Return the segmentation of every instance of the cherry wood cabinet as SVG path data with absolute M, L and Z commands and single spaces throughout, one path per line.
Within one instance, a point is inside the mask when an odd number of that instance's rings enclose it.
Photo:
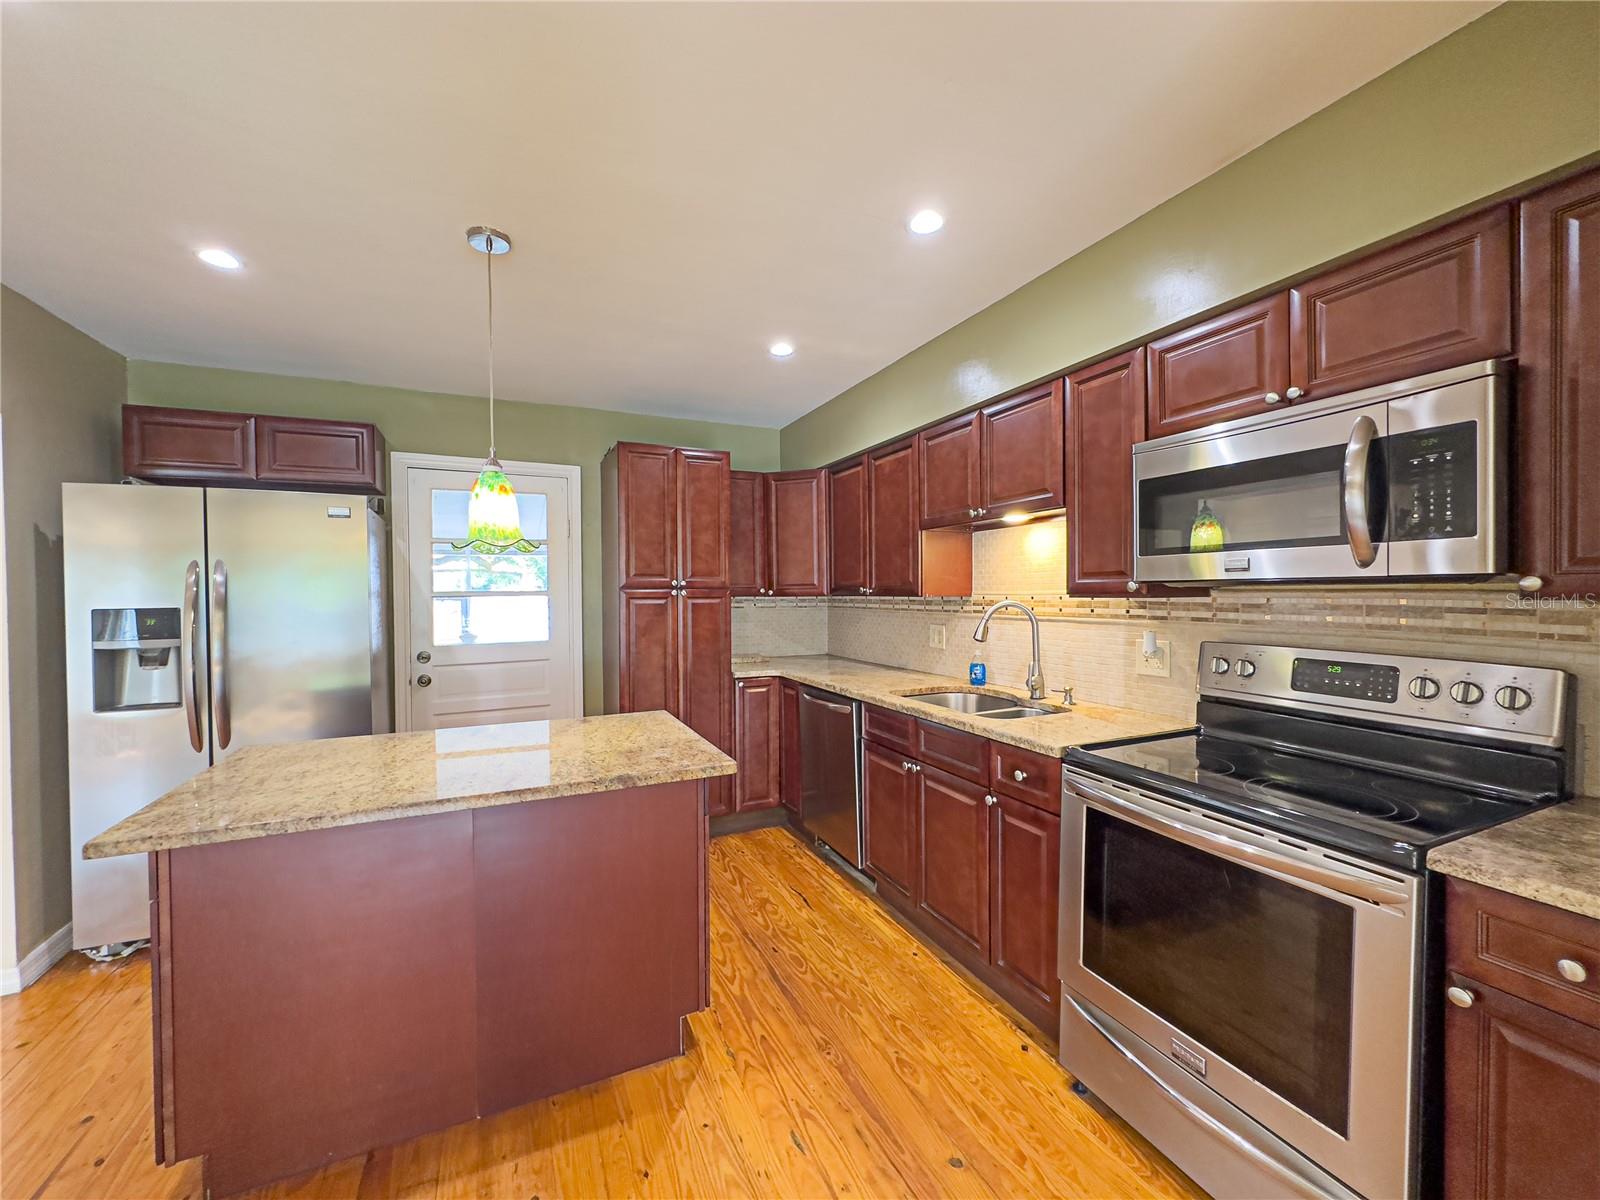
M 991 868 L 993 908 L 990 936 L 990 960 L 993 966 L 1042 1005 L 1052 1008 L 1057 1002 L 1059 983 L 1057 972 L 1057 935 L 1059 896 L 1060 816 L 1002 793 L 997 778 L 994 795 Z
M 767 586 L 772 594 L 784 596 L 822 596 L 827 594 L 828 478 L 824 469 L 772 473 L 766 476 L 769 573 Z
M 781 689 L 777 679 L 768 677 L 740 679 L 735 684 L 735 758 L 738 764 L 735 789 L 735 808 L 741 812 L 775 807 L 780 803 L 781 713 Z
M 1501 205 L 1338 267 L 1290 289 L 1290 384 L 1308 398 L 1318 398 L 1510 353 L 1513 349 L 1511 210 Z
M 761 472 L 730 471 L 730 518 L 729 587 L 733 596 L 764 596 L 771 587 L 767 479 Z
M 1600 921 L 1451 878 L 1446 887 L 1446 998 L 1436 999 L 1445 1009 L 1444 1132 L 1445 1194 L 1453 1200 L 1563 1200 L 1582 1193 L 1600 1174 Z
M 921 909 L 985 961 L 990 951 L 990 809 L 995 803 L 984 786 L 920 763 L 917 771 L 918 813 L 918 871 L 916 902 Z
M 130 477 L 160 482 L 380 494 L 384 489 L 384 438 L 371 424 L 133 405 L 123 405 L 123 470 Z
M 920 534 L 915 444 L 911 438 L 873 452 L 867 456 L 869 594 L 909 596 L 918 594 Z
M 620 565 L 619 587 L 635 589 L 665 589 L 678 587 L 677 521 L 678 517 L 675 452 L 671 447 L 632 445 L 618 445 L 602 464 L 607 501 L 615 494 L 615 505 L 607 514 L 608 521 L 615 517 L 616 552 Z
M 731 679 L 731 608 L 726 591 L 686 591 L 678 597 L 678 643 L 679 707 L 673 714 L 710 743 L 728 751 L 733 745 L 733 713 Z M 708 780 L 711 815 L 718 815 L 732 809 L 732 780 L 725 776 Z
M 971 532 L 964 529 L 923 530 L 920 516 L 917 439 L 909 437 L 830 470 L 829 569 L 831 595 L 964 596 L 972 592 Z
M 838 595 L 864 594 L 869 582 L 868 488 L 867 463 L 864 457 L 831 469 L 829 483 L 829 531 L 828 544 L 830 593 Z
M 1065 502 L 1063 447 L 1063 381 L 1055 380 L 979 410 L 982 456 L 980 509 L 984 518 L 992 519 L 1011 513 L 1030 513 L 1061 508 Z
M 1585 596 L 1600 593 L 1600 446 L 1600 173 L 1597 169 L 1530 196 L 1520 206 L 1519 373 L 1516 402 L 1515 570 L 1541 579 L 1543 596 Z
M 798 685 L 783 680 L 781 685 L 780 708 L 780 762 L 779 781 L 781 802 L 795 820 L 803 821 L 802 788 L 802 764 L 800 754 L 800 694 Z
M 1147 437 L 1155 438 L 1269 410 L 1289 403 L 1289 294 L 1278 293 L 1151 342 L 1147 348 L 1148 394 Z
M 920 524 L 924 529 L 969 525 L 977 518 L 982 496 L 981 469 L 981 420 L 977 413 L 969 413 L 948 420 L 923 431 L 917 435 L 918 472 L 921 495 Z
M 678 596 L 670 590 L 626 591 L 620 597 L 619 631 L 620 645 L 616 701 L 607 705 L 608 711 L 631 712 L 662 710 L 677 714 L 679 710 L 679 625 Z
M 1075 595 L 1128 594 L 1140 590 L 1133 580 L 1132 445 L 1145 439 L 1146 414 L 1145 391 L 1146 355 L 1138 348 L 1068 375 L 1065 400 L 1066 470 L 1069 485 L 1068 518 L 1068 592 Z
M 727 452 L 679 449 L 674 451 L 678 514 L 677 519 L 679 587 L 695 589 L 725 589 L 729 587 L 730 479 L 730 456 Z
M 881 893 L 895 893 L 902 905 L 913 905 L 918 877 L 917 860 L 917 829 L 918 801 L 915 765 L 896 751 L 868 742 L 863 747 L 863 796 L 865 855 L 867 868 L 877 881 Z

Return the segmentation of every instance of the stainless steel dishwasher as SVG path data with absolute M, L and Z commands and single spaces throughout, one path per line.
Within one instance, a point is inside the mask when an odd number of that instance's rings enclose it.
M 861 704 L 818 689 L 801 687 L 799 701 L 801 776 L 801 821 L 804 827 L 853 867 L 860 869 L 865 866 L 863 836 L 860 758 Z

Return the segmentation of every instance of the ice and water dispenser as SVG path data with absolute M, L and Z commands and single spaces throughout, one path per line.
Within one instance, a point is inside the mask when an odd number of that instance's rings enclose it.
M 182 702 L 180 675 L 180 608 L 93 609 L 91 615 L 93 663 L 93 708 L 95 712 L 134 711 L 178 707 Z

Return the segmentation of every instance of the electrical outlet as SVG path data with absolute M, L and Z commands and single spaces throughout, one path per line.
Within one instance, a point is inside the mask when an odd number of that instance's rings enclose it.
M 946 648 L 946 626 L 942 624 L 928 624 L 928 647 L 941 650 Z
M 1170 638 L 1156 638 L 1156 652 L 1148 655 L 1142 652 L 1141 646 L 1136 642 L 1134 647 L 1136 675 L 1169 678 L 1171 674 Z

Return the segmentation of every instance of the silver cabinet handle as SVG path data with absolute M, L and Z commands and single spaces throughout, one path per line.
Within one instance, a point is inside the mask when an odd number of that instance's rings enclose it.
M 992 794 L 988 794 L 984 796 L 985 805 L 993 807 L 997 802 L 997 797 Z
M 1021 782 L 1025 781 L 1027 777 L 1027 773 L 1020 769 L 1014 769 L 1012 773 L 1013 779 L 1017 782 Z
M 907 760 L 902 760 L 902 769 L 908 772 L 912 770 L 913 764 Z
M 1293 401 L 1302 397 L 1305 393 L 1303 389 L 1297 386 L 1291 386 L 1286 391 L 1285 396 L 1288 400 Z
M 1137 592 L 1139 585 L 1136 581 L 1131 580 L 1126 583 L 1126 589 L 1129 593 L 1133 593 Z
M 212 595 L 212 702 L 213 720 L 217 749 L 226 749 L 231 741 L 231 711 L 227 675 L 228 647 L 228 575 L 224 561 L 218 558 L 214 564 L 211 583 Z
M 181 682 L 185 714 L 191 748 L 197 752 L 204 752 L 204 740 L 199 707 L 198 614 L 200 563 L 191 560 L 186 571 L 180 633 L 181 669 L 186 673 Z
M 1542 578 L 1534 575 L 1520 577 L 1517 583 L 1519 590 L 1527 592 L 1535 592 L 1543 589 L 1544 583 Z
M 1572 959 L 1562 958 L 1556 964 L 1559 972 L 1566 981 L 1577 983 L 1584 983 L 1588 977 L 1588 972 L 1582 963 Z
M 1377 556 L 1377 550 L 1372 540 L 1367 495 L 1371 446 L 1378 433 L 1377 425 L 1370 416 L 1362 415 L 1356 420 L 1346 446 L 1341 471 L 1341 510 L 1344 521 L 1347 541 L 1356 564 L 1363 568 L 1371 566 Z
M 1472 992 L 1459 986 L 1449 986 L 1446 991 L 1446 996 L 1450 1003 L 1461 1008 L 1469 1008 L 1473 1005 L 1475 998 Z
M 1265 403 L 1269 405 L 1275 405 L 1281 402 L 1282 397 L 1276 391 L 1268 391 L 1263 398 Z
M 417 686 L 425 688 L 432 685 L 431 675 L 424 673 L 417 676 Z

